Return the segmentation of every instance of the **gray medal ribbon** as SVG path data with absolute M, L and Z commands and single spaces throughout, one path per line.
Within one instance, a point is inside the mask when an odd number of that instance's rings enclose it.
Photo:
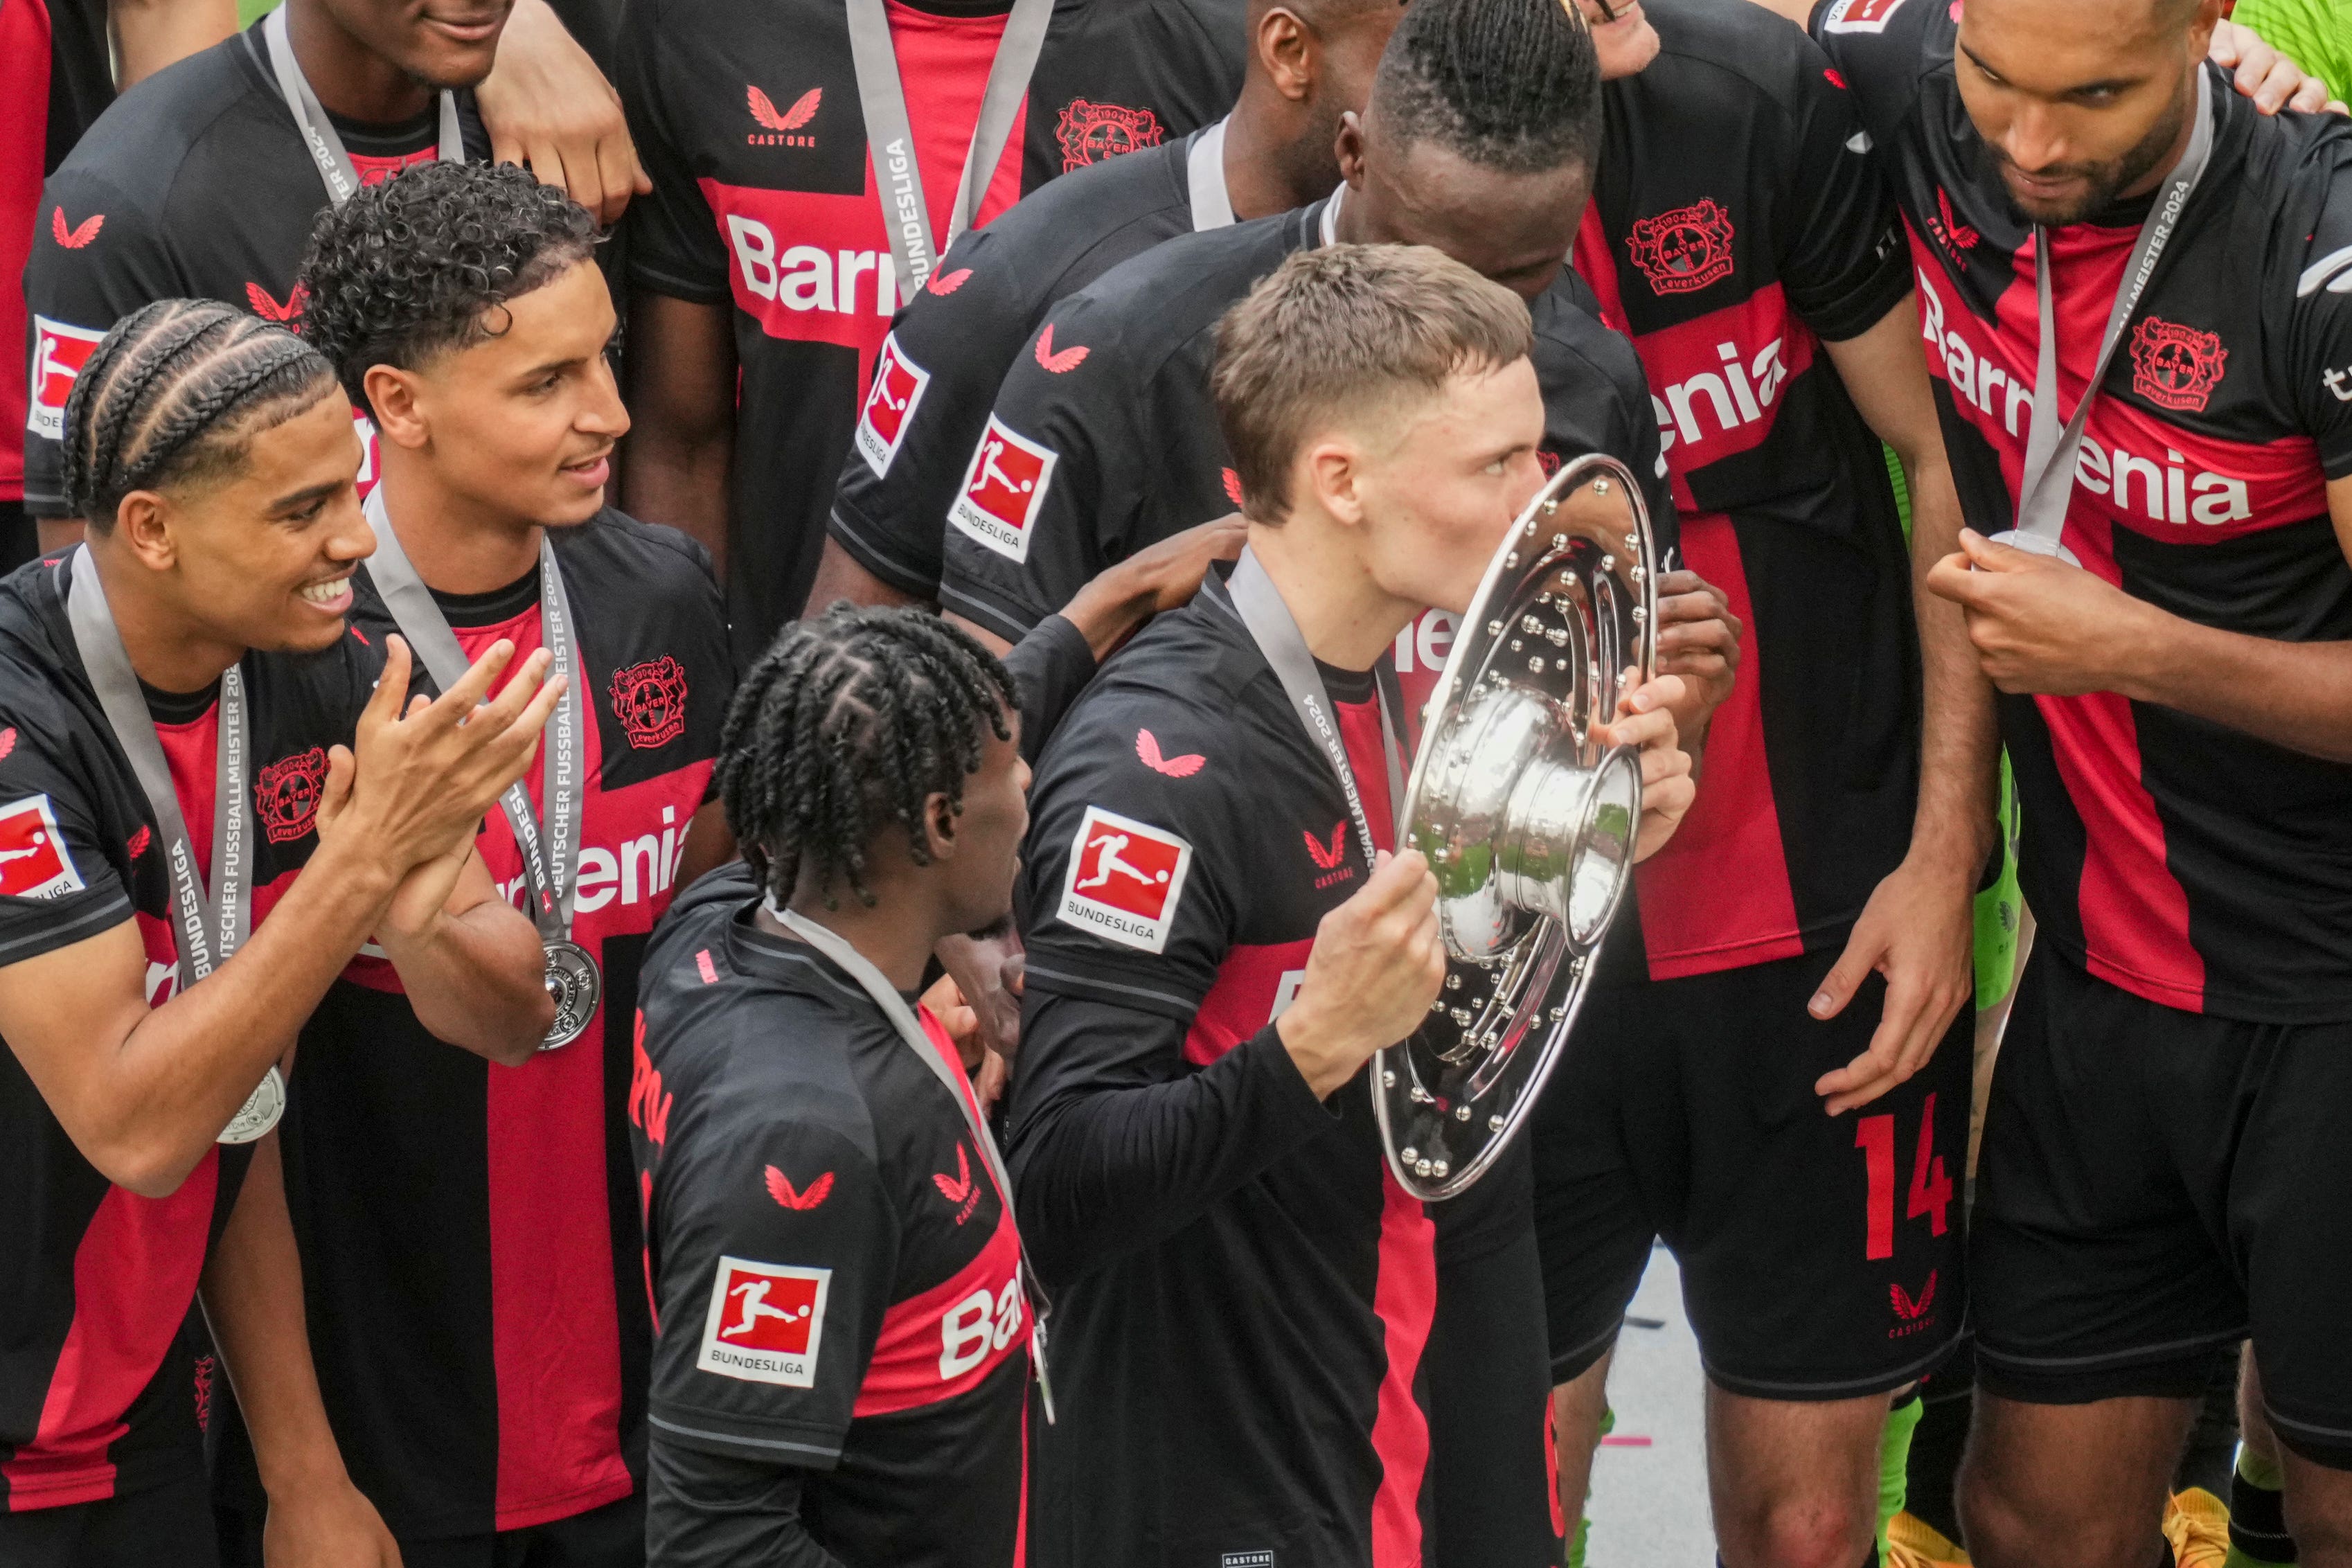
M 2000 541 L 2035 552 L 2073 559 L 2060 541 L 2076 478 L 2076 458 L 2091 411 L 2116 352 L 2191 195 L 2210 161 L 2213 140 L 2210 76 L 2200 64 L 2191 139 L 2140 232 L 2107 321 L 2098 358 L 2073 416 L 2061 428 L 2058 417 L 2057 336 L 2050 234 L 2038 224 L 2034 229 L 2040 345 L 2027 449 L 2022 468 L 2015 528 L 1999 536 Z
M 846 20 L 877 189 L 896 260 L 900 302 L 910 302 L 947 248 L 975 221 L 1027 89 L 1052 15 L 1055 0 L 1013 0 L 985 87 L 943 243 L 935 245 L 908 111 L 883 0 L 847 0 Z
M 1226 586 L 1231 604 L 1285 689 L 1303 729 L 1322 751 L 1339 780 L 1354 825 L 1368 876 L 1376 865 L 1376 841 L 1328 697 L 1296 621 L 1252 549 L 1244 547 Z M 1392 665 L 1385 657 L 1375 666 L 1391 813 L 1402 808 L 1404 792 L 1404 773 L 1397 721 L 1402 709 L 1402 692 Z
M 334 205 L 340 208 L 360 187 L 361 182 L 348 153 L 327 113 L 300 70 L 289 37 L 286 7 L 280 5 L 265 21 L 263 32 L 269 65 L 282 96 Z M 444 90 L 439 93 L 438 156 L 443 161 L 463 162 L 464 154 L 461 128 L 454 92 Z
M 1187 148 L 1187 179 L 1192 226 L 1195 233 L 1231 226 L 1238 221 L 1233 210 L 1223 168 L 1223 154 L 1228 120 L 1222 120 L 1196 133 Z
M 101 709 L 145 795 L 161 835 L 173 896 L 179 990 L 184 992 L 226 963 L 243 943 L 250 925 L 251 840 L 248 785 L 250 731 L 240 668 L 233 665 L 220 676 L 211 886 L 205 886 L 161 743 L 87 545 L 80 546 L 69 560 L 68 618 L 74 642 Z M 284 1100 L 282 1079 L 274 1065 L 221 1141 L 248 1142 L 274 1125 Z
M 552 658 L 550 676 L 565 678 L 566 687 L 550 725 L 542 763 L 542 789 L 547 813 L 544 834 L 526 784 L 519 780 L 501 795 L 500 803 L 513 831 L 530 891 L 530 913 L 544 947 L 569 943 L 576 897 L 576 869 L 585 788 L 583 774 L 584 703 L 569 602 L 552 545 L 543 531 L 541 551 L 541 640 Z M 364 509 L 378 542 L 363 566 L 401 630 L 442 692 L 451 689 L 470 666 L 455 634 L 400 544 L 379 487 L 371 493 Z
M 902 996 L 872 963 L 837 933 L 780 905 L 772 895 L 763 900 L 765 909 L 795 935 L 827 956 L 859 983 L 909 1047 L 947 1090 L 962 1117 L 1010 1217 L 1013 1188 L 992 1136 L 981 1116 L 968 1084 L 950 1069 Z M 1030 1312 L 1032 1357 L 1048 1424 L 1054 1420 L 1054 1405 L 1046 1371 L 1042 1299 L 1023 1255 L 1019 1267 L 1024 1300 Z

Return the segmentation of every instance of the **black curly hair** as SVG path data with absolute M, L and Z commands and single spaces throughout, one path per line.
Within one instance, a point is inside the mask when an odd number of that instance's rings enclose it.
M 92 352 L 72 384 L 65 410 L 61 484 L 70 511 L 100 534 L 113 527 L 122 500 L 135 490 L 204 483 L 235 470 L 254 436 L 310 409 L 336 388 L 332 370 L 320 354 L 291 333 L 218 301 L 171 298 L 152 302 L 119 321 Z
M 960 812 L 964 779 L 982 765 L 986 733 L 1010 740 L 1015 691 L 1004 667 L 968 635 L 925 610 L 859 608 L 843 601 L 818 618 L 789 626 L 749 673 L 737 692 L 722 731 L 715 778 L 724 812 L 751 867 L 779 902 L 789 900 L 803 871 L 813 871 L 827 908 L 835 908 L 833 885 L 840 878 L 869 907 L 875 900 L 863 880 L 867 847 L 887 823 L 903 827 L 916 865 L 929 863 L 922 803 L 938 791 Z
M 378 363 L 411 369 L 438 353 L 499 335 L 498 307 L 546 284 L 594 252 L 599 235 L 593 217 L 564 194 L 514 165 L 433 161 L 411 167 L 387 181 L 363 187 L 341 207 L 324 206 L 314 224 L 301 269 L 301 335 L 330 359 L 352 403 L 366 407 L 365 372 Z
M 1602 120 L 1600 71 L 1595 47 L 1580 14 L 1562 0 L 1412 0 L 1386 46 L 1370 94 L 1379 122 L 1405 142 L 1431 140 L 1478 165 L 1510 174 L 1528 174 L 1592 162 L 1598 151 Z

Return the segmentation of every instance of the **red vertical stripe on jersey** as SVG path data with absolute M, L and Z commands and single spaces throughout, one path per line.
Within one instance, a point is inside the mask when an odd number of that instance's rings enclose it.
M 1237 944 L 1230 948 L 1220 963 L 1214 984 L 1200 1004 L 1185 1037 L 1181 1054 L 1194 1066 L 1208 1066 L 1271 1022 L 1304 974 L 1312 938 L 1291 942 L 1272 944 Z M 1303 863 L 1310 852 L 1302 840 L 1297 850 Z M 1341 828 L 1342 850 L 1351 828 Z
M 987 79 L 1002 38 L 1006 16 L 955 16 L 938 15 L 890 0 L 887 8 L 928 206 L 934 225 L 934 241 L 942 256 L 948 247 L 947 224 L 969 151 Z M 986 222 L 1019 200 L 1028 100 L 1024 94 L 980 208 L 978 221 Z
M 2206 964 L 2189 938 L 2188 895 L 2168 867 L 2165 827 L 2140 774 L 2142 758 L 2131 701 L 2116 693 L 2097 692 L 2070 697 L 2036 696 L 2035 702 L 2050 732 L 2054 763 L 2084 829 L 2084 856 L 2078 897 L 2087 969 L 2103 979 L 2164 1005 L 2195 1012 L 2202 1010 Z M 2070 514 L 2065 535 L 2084 568 L 2112 584 L 2118 583 L 2111 524 Z
M 0 0 L 0 102 L 17 106 L 0 125 L 0 279 L 8 282 L 0 291 L 0 502 L 21 500 L 28 387 L 26 302 L 20 284 L 39 213 L 48 122 L 51 26 L 46 0 Z
M 32 1445 L 0 1467 L 8 1485 L 11 1511 L 100 1500 L 111 1495 L 115 1472 L 106 1450 L 128 1430 L 121 1417 L 161 1368 L 193 1302 L 204 1264 L 218 1178 L 218 1150 L 209 1150 L 177 1190 L 164 1199 L 148 1199 L 110 1185 L 76 1250 L 73 1277 L 75 1312 L 54 1368 Z
M 1636 869 L 1643 939 L 1653 979 L 1668 979 L 1797 955 L 1803 952 L 1769 765 L 1759 682 L 1752 673 L 1762 657 L 1736 529 L 1724 515 L 1700 515 L 1682 520 L 1685 563 L 1721 592 L 1746 627 L 1745 671 L 1713 716 L 1706 734 L 1697 798 L 1672 841 Z
M 1431 1449 L 1427 1420 L 1415 1396 L 1414 1383 L 1433 1319 L 1437 1290 L 1433 1225 L 1423 1204 L 1405 1192 L 1384 1165 L 1381 1175 L 1383 1201 L 1373 1309 L 1382 1326 L 1386 1364 L 1380 1385 L 1371 1441 L 1382 1470 L 1371 1518 L 1372 1568 L 1421 1568 L 1423 1558 L 1419 1499 Z

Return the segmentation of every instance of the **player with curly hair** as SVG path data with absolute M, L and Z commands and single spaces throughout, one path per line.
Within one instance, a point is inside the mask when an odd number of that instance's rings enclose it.
M 940 1020 L 909 1001 L 940 940 L 1005 918 L 1027 816 L 1012 678 L 968 636 L 919 610 L 845 606 L 787 630 L 746 678 L 724 729 L 719 790 L 748 862 L 714 875 L 682 898 L 647 952 L 632 1146 L 646 1200 L 647 1279 L 663 1324 L 653 1367 L 647 1556 L 661 1568 L 761 1563 L 996 1568 L 1021 1561 L 1024 1394 L 1034 1318 L 1002 1165 Z
M 553 653 L 574 684 L 520 790 L 483 823 L 475 848 L 505 895 L 533 913 L 560 1016 L 529 1060 L 497 1071 L 434 1040 L 378 967 L 362 962 L 330 992 L 304 1033 L 286 1143 L 323 1390 L 354 1478 L 381 1508 L 411 1567 L 549 1552 L 592 1568 L 642 1561 L 643 1389 L 652 1338 L 625 1142 L 638 956 L 674 889 L 734 852 L 710 781 L 733 677 L 722 607 L 699 546 L 604 505 L 609 455 L 627 426 L 605 353 L 616 326 L 587 211 L 514 166 L 429 163 L 319 215 L 300 279 L 309 302 L 300 329 L 380 429 L 380 482 L 366 502 L 378 546 L 360 575 L 355 625 L 379 644 L 397 631 L 418 648 L 429 689 L 491 640 Z

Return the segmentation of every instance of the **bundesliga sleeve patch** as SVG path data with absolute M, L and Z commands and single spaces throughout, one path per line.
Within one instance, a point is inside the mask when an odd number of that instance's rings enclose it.
M 906 355 L 894 332 L 886 337 L 877 361 L 871 385 L 854 437 L 856 447 L 877 479 L 885 477 L 913 421 L 919 403 L 930 379 L 930 374 Z
M 83 328 L 36 314 L 34 318 L 35 340 L 32 356 L 26 430 L 33 436 L 52 441 L 62 441 L 66 403 L 75 379 L 104 334 L 102 331 Z
M 1058 457 L 1054 451 L 1011 430 L 992 414 L 947 517 L 950 524 L 985 547 L 1016 563 L 1024 562 L 1029 550 L 1031 527 L 1048 489 Z
M 1906 0 L 1838 0 L 1822 22 L 1823 31 L 1835 34 L 1881 34 Z
M 1113 942 L 1157 954 L 1165 951 L 1193 853 L 1192 845 L 1175 835 L 1090 805 L 1082 818 L 1071 852 L 1058 916 L 1062 921 Z
M 0 896 L 34 899 L 54 899 L 85 888 L 58 827 L 47 795 L 31 795 L 0 808 Z
M 722 1256 L 719 1261 L 697 1365 L 703 1372 L 741 1380 L 803 1388 L 814 1388 L 832 1269 L 792 1267 Z

